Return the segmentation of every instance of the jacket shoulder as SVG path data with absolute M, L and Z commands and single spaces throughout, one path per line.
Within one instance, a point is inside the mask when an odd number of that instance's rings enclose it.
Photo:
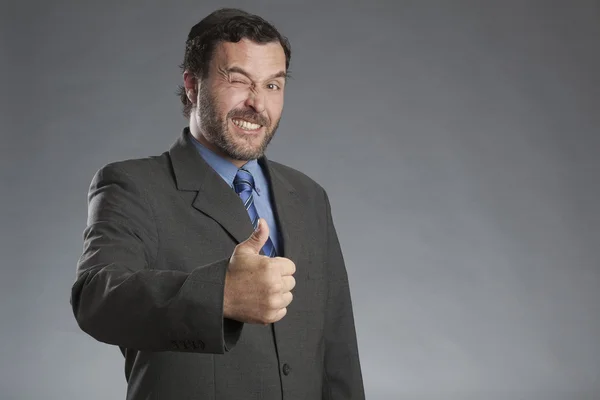
M 95 174 L 93 180 L 106 179 L 126 180 L 138 183 L 145 182 L 151 182 L 152 180 L 164 175 L 170 170 L 167 153 L 159 155 L 140 158 L 134 158 L 110 162 L 105 164 L 98 169 Z

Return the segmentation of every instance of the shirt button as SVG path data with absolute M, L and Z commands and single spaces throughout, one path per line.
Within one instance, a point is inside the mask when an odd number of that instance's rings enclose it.
M 291 367 L 290 369 L 290 366 L 286 363 L 285 363 L 282 368 L 284 375 L 289 375 Z

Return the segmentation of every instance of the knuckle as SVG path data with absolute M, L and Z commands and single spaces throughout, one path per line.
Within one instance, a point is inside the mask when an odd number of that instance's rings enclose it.
M 269 296 L 267 300 L 267 308 L 270 310 L 277 310 L 280 302 L 277 296 Z
M 261 257 L 259 263 L 260 267 L 265 270 L 270 270 L 268 269 L 272 268 L 271 261 L 269 258 L 265 258 Z
M 277 268 L 277 264 L 275 260 L 271 258 L 264 258 L 263 261 L 263 266 L 266 271 L 270 273 L 271 273 L 275 272 Z
M 283 290 L 284 289 L 282 281 L 274 281 L 270 286 L 270 292 L 273 293 L 281 293 Z

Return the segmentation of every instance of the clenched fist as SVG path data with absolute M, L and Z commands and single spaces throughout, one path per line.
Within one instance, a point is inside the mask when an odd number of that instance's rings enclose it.
M 265 220 L 260 217 L 257 230 L 245 241 L 237 245 L 230 259 L 225 279 L 224 296 L 224 317 L 247 323 L 253 323 L 266 325 L 280 320 L 287 314 L 287 306 L 291 303 L 293 296 L 291 292 L 295 285 L 294 273 L 296 269 L 295 265 L 291 260 L 281 257 L 269 257 L 258 254 L 269 237 L 269 227 Z

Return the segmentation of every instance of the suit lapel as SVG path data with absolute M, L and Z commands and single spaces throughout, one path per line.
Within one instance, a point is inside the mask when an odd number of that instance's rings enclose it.
M 192 206 L 217 222 L 239 243 L 247 239 L 253 231 L 253 226 L 240 198 L 200 155 L 188 137 L 189 132 L 187 127 L 169 151 L 178 190 L 198 192 L 193 201 Z M 264 155 L 258 161 L 269 181 L 271 202 L 283 243 L 283 254 L 278 254 L 296 262 L 301 250 L 303 211 L 297 192 L 291 184 L 272 163 Z
M 215 220 L 239 243 L 247 239 L 253 231 L 252 224 L 240 198 L 201 156 L 191 142 L 186 129 L 169 151 L 178 190 L 197 192 L 192 204 L 193 207 Z
M 291 184 L 272 163 L 264 156 L 258 160 L 265 173 L 270 183 L 270 194 L 275 215 L 278 221 L 278 228 L 280 232 L 283 243 L 283 254 L 278 254 L 296 262 L 301 249 L 302 227 L 302 223 L 304 216 L 304 212 L 297 192 Z
M 299 258 L 303 253 L 303 242 L 306 238 L 303 222 L 306 218 L 305 210 L 297 193 L 294 188 L 277 167 L 275 163 L 270 162 L 264 157 L 258 160 L 270 183 L 272 201 L 283 243 L 283 256 L 291 260 L 298 266 L 300 262 Z M 298 326 L 292 323 L 289 317 L 270 325 L 278 357 L 284 357 L 280 354 L 288 349 L 280 349 L 278 338 L 292 338 L 296 336 L 298 331 Z M 294 275 L 299 285 L 303 285 L 308 273 L 302 268 L 297 268 Z

